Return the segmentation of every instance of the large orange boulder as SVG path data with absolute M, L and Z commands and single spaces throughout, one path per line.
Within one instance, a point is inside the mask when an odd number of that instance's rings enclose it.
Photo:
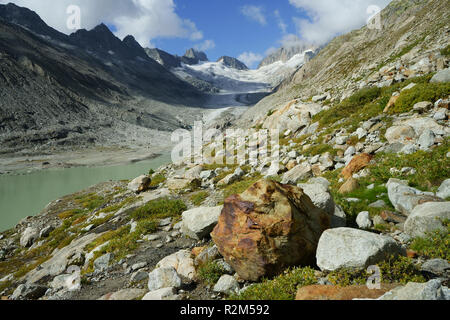
M 343 169 L 342 174 L 345 179 L 347 179 L 351 177 L 356 173 L 370 164 L 370 163 L 373 158 L 373 156 L 367 153 L 363 153 L 361 154 L 355 155 L 349 164 Z
M 343 287 L 328 285 L 313 285 L 299 288 L 296 296 L 296 300 L 342 300 L 365 299 L 376 299 L 380 297 L 398 285 L 383 285 L 378 289 L 370 289 L 366 286 L 362 285 L 356 286 Z
M 240 195 L 234 195 L 225 200 L 224 206 L 217 225 L 211 234 L 213 240 L 227 263 L 231 265 L 243 280 L 258 281 L 261 277 L 277 275 L 289 266 L 308 265 L 315 263 L 315 253 L 319 239 L 324 230 L 329 229 L 331 216 L 321 209 L 316 207 L 302 189 L 294 186 L 281 184 L 273 181 L 260 180 Z

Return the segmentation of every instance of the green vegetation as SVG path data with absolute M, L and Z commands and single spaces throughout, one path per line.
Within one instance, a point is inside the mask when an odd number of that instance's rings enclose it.
M 262 176 L 258 174 L 256 175 L 251 177 L 247 177 L 243 179 L 232 184 L 228 185 L 223 188 L 224 200 L 231 196 L 232 195 L 239 194 L 245 191 L 251 186 L 261 179 L 263 177 Z
M 380 270 L 382 283 L 398 283 L 405 284 L 409 282 L 425 282 L 425 278 L 421 275 L 419 267 L 409 258 L 401 256 L 393 256 L 388 259 L 378 264 Z M 364 285 L 372 274 L 364 270 L 341 269 L 339 270 L 333 271 L 328 274 L 328 280 L 334 285 L 342 286 L 342 287 L 354 285 Z
M 433 149 L 433 152 L 419 151 L 413 154 L 408 155 L 404 154 L 390 154 L 378 153 L 375 159 L 376 164 L 369 167 L 373 181 L 379 183 L 385 183 L 391 178 L 407 179 L 411 186 L 418 188 L 422 190 L 427 190 L 438 187 L 446 178 L 450 176 L 450 159 L 445 156 L 450 148 L 450 139 L 446 139 L 441 145 Z M 417 173 L 410 176 L 406 176 L 399 173 L 391 174 L 391 168 L 403 168 L 410 167 L 415 169 Z
M 162 183 L 163 183 L 167 180 L 165 176 L 160 174 L 153 176 L 152 179 L 150 186 L 151 187 L 153 188 L 158 186 Z
M 324 144 L 317 144 L 312 146 L 308 149 L 302 152 L 303 155 L 308 156 L 312 156 L 321 155 L 327 152 L 328 152 L 333 156 L 335 156 L 337 154 L 337 150 L 333 149 L 333 147 L 327 144 L 323 143 Z
M 281 275 L 273 279 L 263 279 L 261 283 L 255 284 L 251 286 L 239 294 L 237 294 L 230 296 L 230 300 L 294 300 L 298 289 L 300 287 L 316 284 L 317 280 L 315 276 L 315 271 L 308 267 L 300 268 L 288 269 Z
M 226 270 L 220 265 L 215 261 L 207 261 L 199 266 L 197 269 L 198 278 L 199 280 L 207 285 L 214 285 L 219 280 L 222 275 L 226 274 Z
M 389 113 L 403 113 L 411 111 L 413 107 L 416 103 L 424 101 L 428 101 L 433 103 L 441 98 L 445 98 L 450 95 L 450 83 L 421 83 L 416 85 L 413 89 L 403 91 L 400 95 L 394 106 L 389 110 Z
M 314 122 L 318 120 L 322 128 L 332 124 L 342 119 L 352 117 L 356 112 L 360 111 L 361 107 L 371 102 L 380 97 L 381 93 L 381 89 L 377 87 L 370 88 L 365 88 L 360 90 L 356 93 L 350 97 L 344 100 L 340 103 L 334 107 L 320 113 L 313 117 Z
M 79 196 L 74 199 L 76 203 L 81 205 L 82 207 L 91 211 L 104 205 L 108 202 L 108 199 L 105 199 L 105 198 L 94 193 L 90 193 L 90 194 Z
M 411 245 L 411 249 L 417 252 L 421 255 L 431 259 L 440 258 L 445 260 L 450 261 L 450 220 L 443 221 L 445 226 L 446 224 L 447 230 L 445 231 L 437 231 L 429 233 L 425 237 L 419 238 L 414 239 Z
M 174 217 L 178 216 L 187 209 L 186 205 L 182 200 L 165 198 L 154 200 L 149 202 L 142 207 L 138 208 L 131 213 L 130 217 L 137 221 L 149 218 L 156 219 L 164 219 L 170 217 Z
M 440 50 L 441 55 L 446 56 L 446 57 L 450 56 L 450 45 L 447 45 L 445 48 Z
M 190 197 L 190 201 L 194 204 L 194 206 L 198 207 L 199 206 L 206 200 L 209 195 L 210 194 L 206 191 L 201 191 L 194 194 Z

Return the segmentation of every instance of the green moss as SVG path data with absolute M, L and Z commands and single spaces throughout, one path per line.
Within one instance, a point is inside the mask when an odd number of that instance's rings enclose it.
M 165 218 L 178 216 L 187 209 L 185 203 L 181 200 L 177 200 L 166 198 L 163 198 L 155 200 L 149 202 L 143 206 L 133 211 L 130 215 L 130 217 L 137 221 L 150 218 L 157 219 L 165 219 Z
M 337 150 L 333 149 L 333 147 L 327 144 L 323 143 L 324 144 L 319 144 L 311 146 L 308 150 L 303 151 L 303 155 L 308 156 L 312 156 L 321 155 L 327 152 L 328 152 L 333 156 L 335 156 L 337 154 Z
M 328 110 L 324 111 L 313 117 L 313 121 L 319 121 L 321 128 L 325 127 L 328 125 L 333 124 L 341 119 L 348 118 L 356 112 L 358 112 L 360 108 L 368 103 L 373 101 L 378 98 L 381 94 L 381 89 L 377 87 L 373 87 L 369 88 L 365 88 L 360 90 L 350 97 L 342 101 L 342 102 Z
M 381 272 L 381 281 L 384 283 L 398 283 L 405 284 L 409 282 L 417 282 L 421 283 L 426 281 L 422 274 L 421 274 L 419 266 L 415 264 L 413 260 L 410 258 L 402 256 L 391 256 L 390 258 L 379 264 Z
M 424 101 L 428 101 L 433 103 L 439 99 L 448 97 L 450 94 L 450 83 L 420 83 L 410 90 L 406 90 L 401 93 L 395 104 L 389 111 L 390 114 L 397 113 L 403 113 L 411 111 L 413 107 L 416 103 Z
M 254 284 L 239 294 L 232 295 L 229 300 L 294 300 L 299 287 L 311 285 L 316 283 L 317 279 L 315 276 L 315 271 L 309 267 L 301 268 L 288 269 L 281 275 L 273 279 L 263 279 L 262 283 Z
M 195 205 L 193 206 L 199 206 L 206 200 L 209 195 L 210 194 L 206 191 L 201 191 L 196 193 L 190 197 L 190 201 Z
M 207 285 L 214 285 L 219 280 L 222 275 L 226 274 L 226 270 L 215 261 L 207 261 L 207 262 L 200 265 L 197 269 L 198 279 L 202 282 Z
M 151 182 L 150 187 L 156 187 L 163 183 L 167 180 L 165 176 L 161 174 L 160 174 L 153 176 Z
M 373 182 L 380 183 L 385 183 L 391 178 L 407 179 L 411 186 L 424 190 L 429 190 L 440 185 L 444 180 L 450 176 L 450 160 L 446 155 L 450 147 L 450 140 L 446 139 L 440 146 L 434 148 L 432 152 L 419 151 L 413 154 L 408 155 L 402 154 L 390 154 L 378 153 L 375 159 L 377 163 L 368 167 L 371 173 L 371 178 L 373 178 Z M 403 168 L 410 167 L 415 169 L 417 173 L 410 176 L 403 175 L 400 173 L 391 173 L 391 168 Z
M 391 256 L 391 257 L 376 265 L 379 267 L 381 279 L 380 278 L 381 283 L 398 283 L 405 284 L 409 282 L 425 282 L 424 278 L 421 274 L 419 267 L 415 264 L 413 260 L 407 257 L 399 256 Z M 330 272 L 327 277 L 330 282 L 334 285 L 342 286 L 342 287 L 354 285 L 364 285 L 372 274 L 367 272 L 366 270 L 359 270 L 344 268 L 342 269 Z
M 446 57 L 450 56 L 450 45 L 447 45 L 445 48 L 440 50 L 441 55 L 446 56 Z
M 75 198 L 75 202 L 80 205 L 84 208 L 89 210 L 93 210 L 100 207 L 104 205 L 108 202 L 108 199 L 105 199 L 105 198 L 94 193 L 90 193 L 90 194 L 79 196 Z
M 439 258 L 445 260 L 450 261 L 450 220 L 446 220 L 443 224 L 447 226 L 447 231 L 438 231 L 427 233 L 426 237 L 422 237 L 414 239 L 411 245 L 411 249 L 417 252 L 421 255 L 431 259 Z

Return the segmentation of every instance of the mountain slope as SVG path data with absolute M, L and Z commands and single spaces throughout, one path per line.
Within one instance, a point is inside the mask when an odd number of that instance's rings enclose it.
M 122 41 L 115 37 L 105 25 L 101 25 L 90 31 L 80 30 L 69 37 L 49 27 L 35 14 L 29 10 L 12 5 L 0 5 L 0 95 L 0 138 L 2 142 L 2 152 L 18 150 L 27 146 L 33 147 L 44 144 L 57 145 L 83 145 L 127 140 L 128 134 L 119 138 L 114 127 L 119 126 L 126 131 L 154 129 L 159 130 L 173 130 L 192 122 L 204 102 L 204 96 L 194 87 L 178 78 L 147 55 L 142 47 L 130 35 Z
M 312 96 L 326 94 L 338 101 L 349 96 L 361 88 L 371 85 L 371 77 L 378 77 L 380 69 L 384 66 L 388 69 L 397 66 L 407 69 L 417 69 L 414 75 L 425 74 L 420 69 L 420 61 L 440 60 L 439 51 L 448 44 L 448 39 L 450 3 L 446 1 L 434 0 L 421 1 L 415 0 L 393 0 L 381 13 L 382 30 L 370 29 L 366 26 L 334 39 L 320 51 L 318 55 L 299 69 L 293 77 L 284 81 L 277 92 L 261 101 L 240 119 L 240 124 L 257 123 L 269 110 L 280 106 L 294 99 L 309 100 Z M 432 66 L 436 72 L 438 66 Z M 440 69 L 444 67 L 441 60 Z M 429 59 L 430 54 L 434 59 Z

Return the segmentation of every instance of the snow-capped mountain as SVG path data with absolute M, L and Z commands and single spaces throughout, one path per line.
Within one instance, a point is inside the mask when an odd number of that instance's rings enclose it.
M 245 93 L 270 92 L 291 74 L 297 70 L 314 54 L 314 50 L 308 50 L 300 54 L 296 54 L 286 62 L 278 61 L 255 70 L 233 68 L 224 63 L 220 58 L 218 62 L 203 62 L 193 65 L 187 65 L 182 63 L 180 67 L 172 68 L 172 72 L 180 78 L 187 81 L 192 78 L 195 78 L 209 83 L 220 90 L 220 93 Z

